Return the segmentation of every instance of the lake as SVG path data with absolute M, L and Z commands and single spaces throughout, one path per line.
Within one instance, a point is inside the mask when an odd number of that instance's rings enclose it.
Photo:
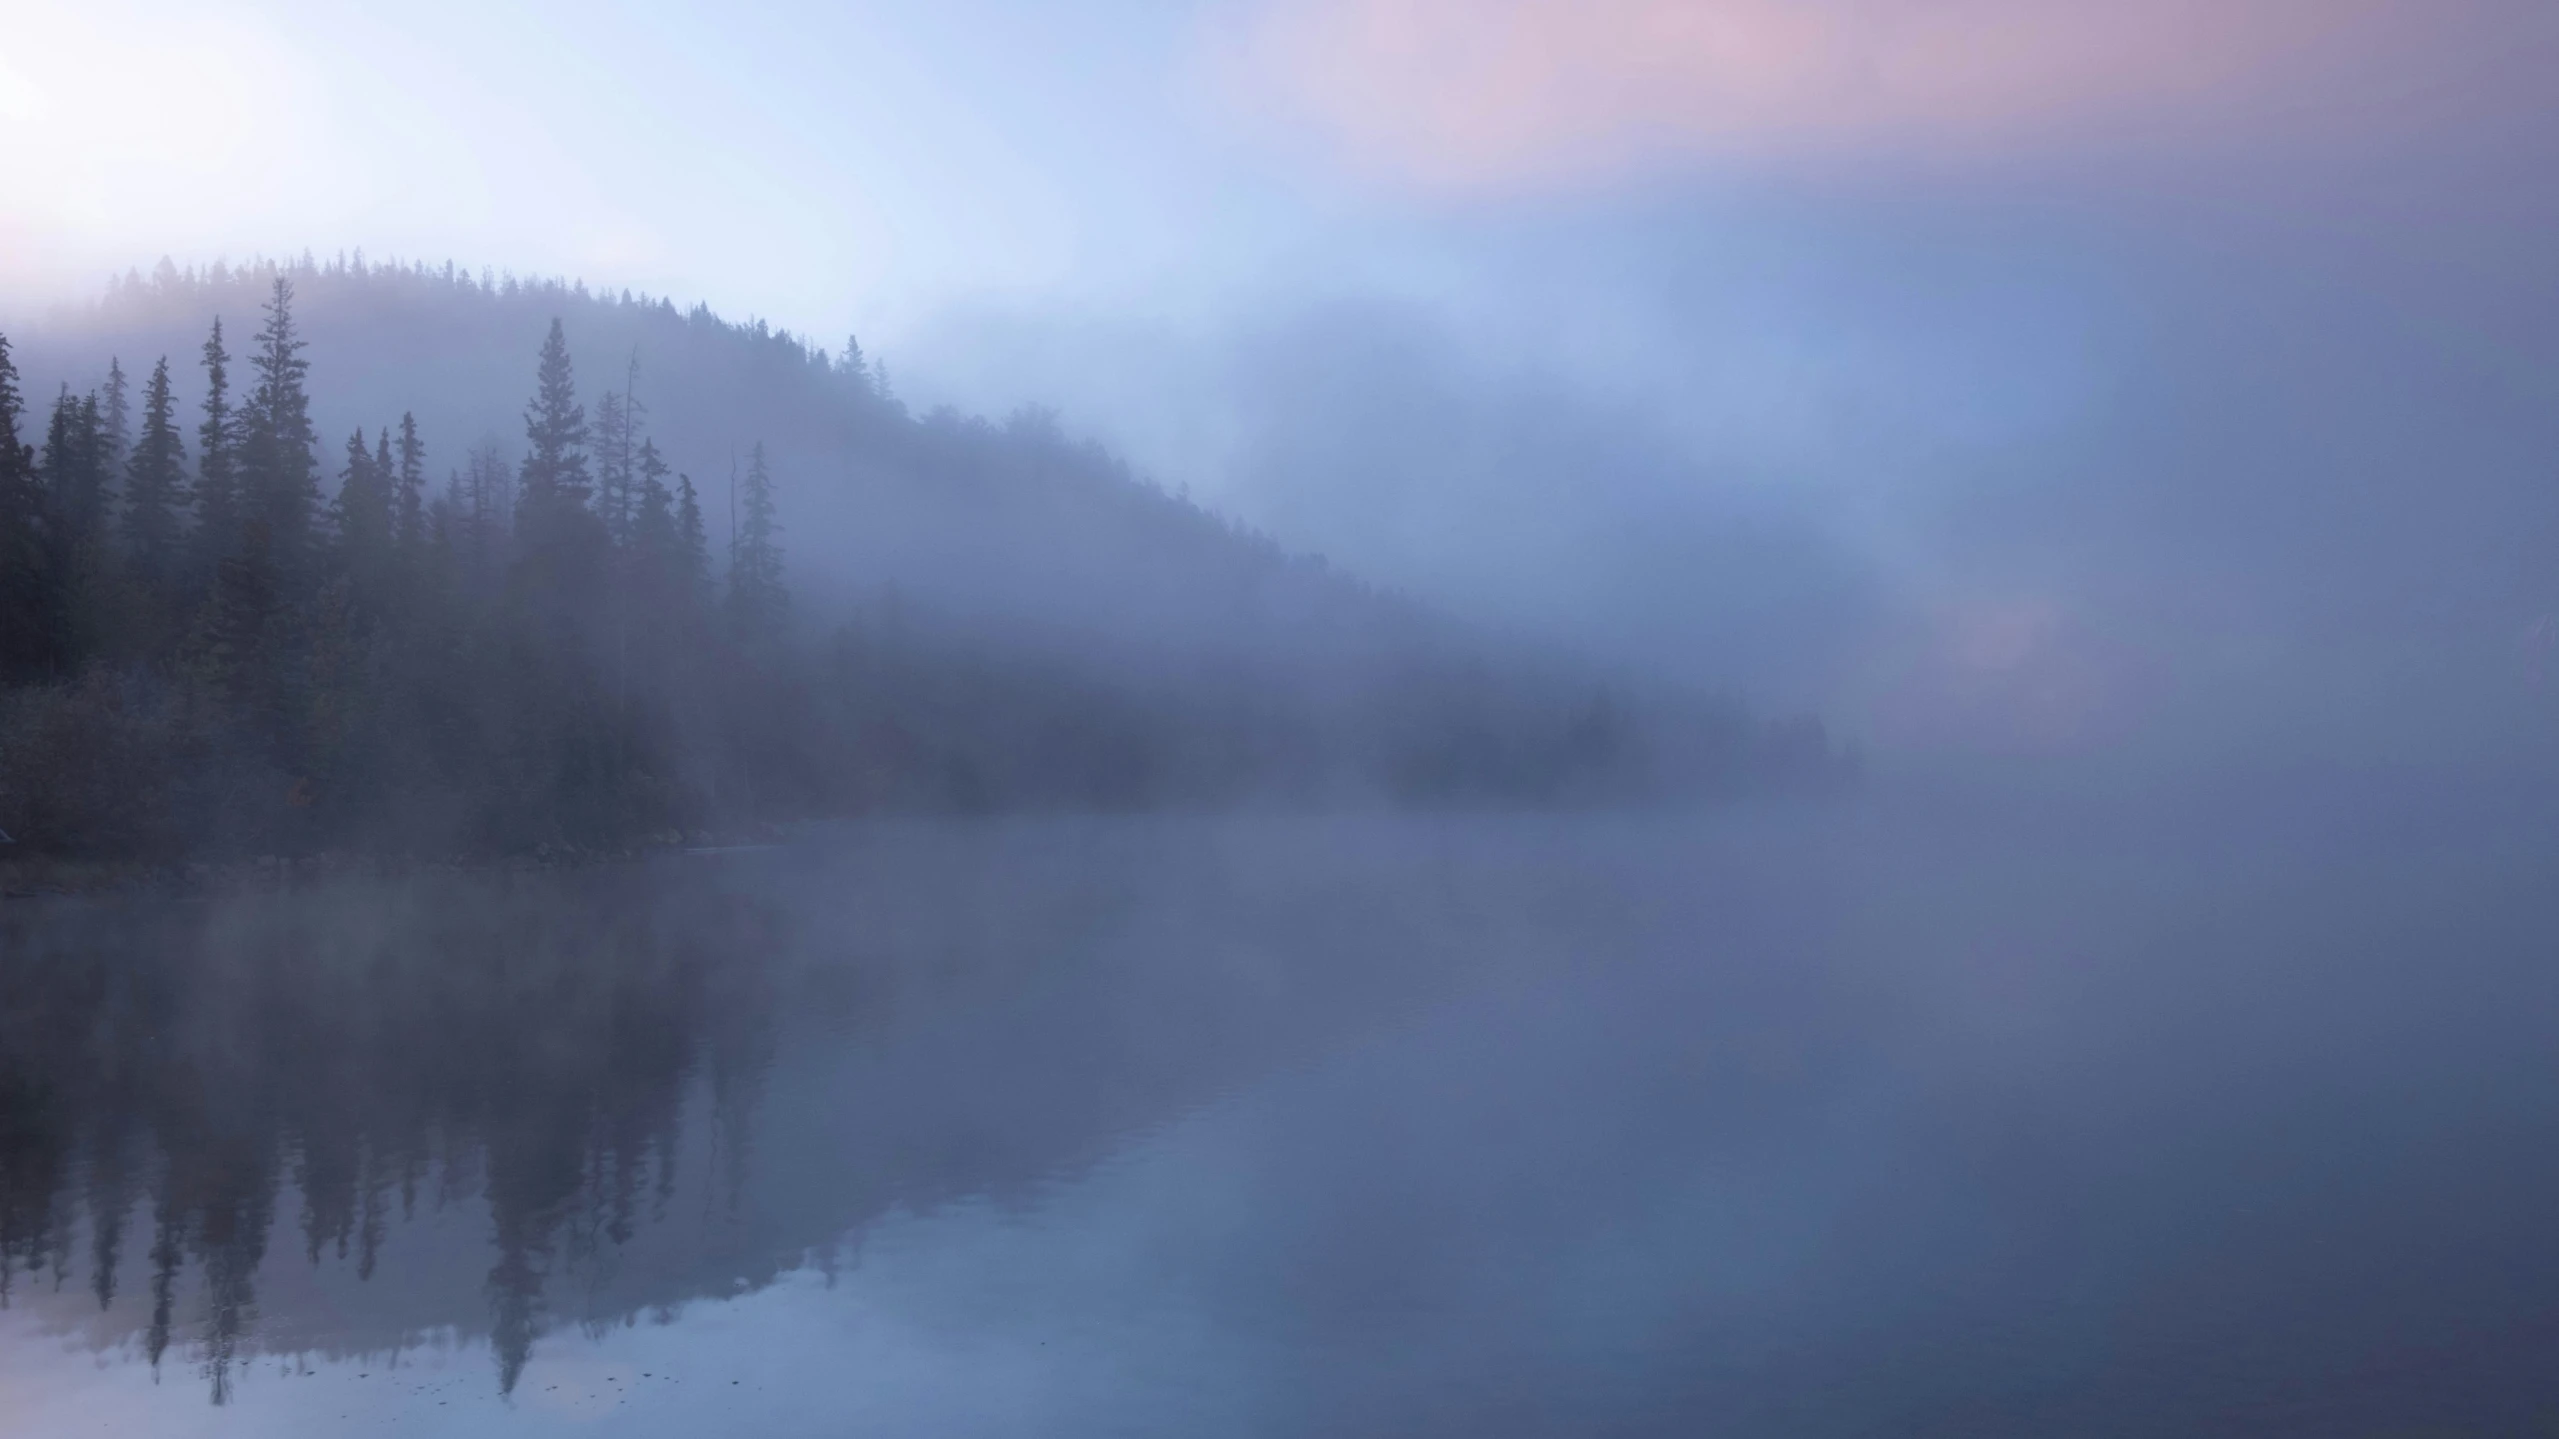
M 577 869 L 349 876 L 204 896 L 16 900 L 0 906 L 0 1431 L 12 1434 L 1897 1435 L 2516 1433 L 2559 1429 L 2559 805 L 2540 789 L 2406 777 L 2139 787 L 1883 785 L 1850 800 L 1686 815 L 1065 818 L 853 824 L 770 847 Z

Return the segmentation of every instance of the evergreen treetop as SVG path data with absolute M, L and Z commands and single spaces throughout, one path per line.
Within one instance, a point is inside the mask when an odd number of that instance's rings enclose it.
M 164 586 L 174 574 L 178 542 L 178 509 L 185 497 L 184 447 L 177 425 L 168 361 L 164 355 L 156 364 L 145 387 L 142 425 L 126 464 L 123 534 L 132 565 L 147 585 Z

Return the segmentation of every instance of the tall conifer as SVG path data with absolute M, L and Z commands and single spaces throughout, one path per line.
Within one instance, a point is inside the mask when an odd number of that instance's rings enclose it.
M 394 519 L 398 546 L 403 554 L 414 559 L 426 542 L 424 514 L 424 450 L 412 412 L 403 414 L 399 431 L 394 489 Z
M 109 477 L 120 474 L 127 460 L 132 440 L 130 400 L 128 378 L 117 358 L 111 357 L 108 375 L 100 394 L 101 414 L 101 461 Z
M 529 548 L 546 549 L 573 537 L 581 519 L 592 519 L 587 509 L 591 490 L 587 444 L 589 434 L 584 407 L 576 402 L 573 375 L 562 324 L 554 318 L 541 351 L 537 373 L 537 392 L 525 415 L 528 450 L 521 466 L 516 508 L 519 536 Z
M 772 484 L 763 443 L 759 441 L 751 448 L 749 464 L 740 494 L 742 512 L 730 563 L 728 603 L 732 617 L 744 634 L 767 635 L 779 625 L 788 600 L 782 584 L 782 561 Z
M 50 638 L 44 619 L 44 496 L 37 482 L 32 452 L 21 438 L 20 424 L 25 408 L 7 338 L 0 335 L 0 681 L 22 680 L 46 673 L 50 666 Z
M 689 476 L 678 475 L 677 497 L 678 578 L 688 603 L 699 603 L 706 594 L 709 586 L 709 566 L 706 528 L 696 489 Z
M 176 422 L 168 362 L 165 356 L 158 361 L 146 385 L 141 429 L 127 460 L 123 520 L 123 534 L 130 563 L 139 582 L 154 592 L 164 591 L 176 576 L 179 544 L 178 507 L 184 499 L 184 448 Z
M 316 441 L 305 383 L 309 367 L 291 313 L 293 288 L 289 280 L 278 274 L 264 308 L 267 318 L 251 360 L 258 381 L 243 409 L 240 453 L 244 511 L 266 525 L 270 559 L 288 585 L 300 585 L 310 578 L 312 527 L 319 500 L 318 465 L 313 451 Z
M 377 594 L 386 576 L 392 541 L 390 499 L 381 471 L 388 454 L 380 455 L 368 445 L 361 427 L 347 441 L 339 492 L 333 508 L 338 532 L 342 565 L 358 595 L 370 596 Z
M 222 559 L 236 547 L 240 520 L 237 463 L 237 417 L 229 403 L 228 362 L 221 321 L 217 318 L 201 351 L 207 386 L 199 428 L 194 546 L 199 583 L 210 585 Z

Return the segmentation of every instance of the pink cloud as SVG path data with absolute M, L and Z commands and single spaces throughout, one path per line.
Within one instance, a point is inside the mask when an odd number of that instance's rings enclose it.
M 2241 114 L 2260 126 L 2306 119 L 2303 99 L 2410 28 L 2406 0 L 1293 0 L 1269 0 L 1239 45 L 1251 79 L 1289 113 L 1333 134 L 1359 160 L 1443 184 L 1496 186 L 1610 174 L 1671 160 L 1917 155 L 1964 158 L 2030 152 L 2095 140 L 2136 143 L 2177 135 L 2215 142 Z

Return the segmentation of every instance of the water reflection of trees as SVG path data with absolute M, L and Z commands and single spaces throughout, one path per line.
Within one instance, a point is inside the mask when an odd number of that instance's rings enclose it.
M 257 1316 L 257 1280 L 291 1184 L 305 1256 L 343 1260 L 369 1280 L 394 1217 L 476 1193 L 489 1206 L 496 1256 L 486 1284 L 501 1385 L 512 1389 L 543 1320 L 546 1284 L 626 1242 L 672 1191 L 687 1093 L 699 1084 L 733 1123 L 769 1048 L 768 964 L 778 939 L 771 909 L 689 888 L 678 903 L 647 868 L 497 880 L 442 877 L 197 903 L 22 910 L 0 917 L 0 1304 L 26 1285 L 60 1289 L 83 1278 L 100 1309 L 148 1304 L 142 1344 L 155 1367 L 174 1343 L 197 1355 L 217 1403 L 226 1399 Z M 142 1295 L 128 1293 L 136 1263 L 149 1275 Z

